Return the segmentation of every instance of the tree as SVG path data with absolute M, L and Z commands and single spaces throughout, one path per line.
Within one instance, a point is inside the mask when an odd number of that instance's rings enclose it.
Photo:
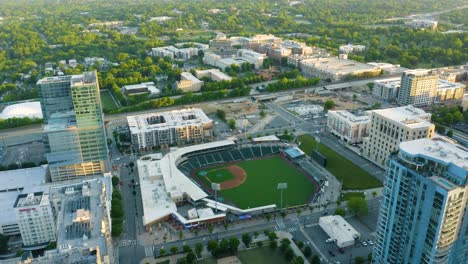
M 373 262 L 372 261 L 372 253 L 369 253 L 367 257 L 369 263 Z
M 242 241 L 247 248 L 251 247 L 250 246 L 251 241 L 252 243 L 252 236 L 251 238 L 250 234 L 246 233 L 243 233 L 242 236 Z
M 263 110 L 261 110 L 259 114 L 261 118 L 264 118 L 266 115 L 265 111 Z
M 228 240 L 226 239 L 222 239 L 220 243 L 219 244 L 219 250 L 221 253 L 225 253 L 226 252 L 230 249 L 230 245 Z
M 240 244 L 240 241 L 236 238 L 238 237 L 232 237 L 231 239 L 230 237 L 229 243 L 229 247 L 232 254 L 235 254 L 237 251 Z
M 296 256 L 294 259 L 293 263 L 296 264 L 303 264 L 304 262 L 304 258 L 303 260 L 302 256 Z
M 236 125 L 236 121 L 233 119 L 229 119 L 228 121 L 228 125 L 230 129 L 235 129 Z
M 166 253 L 165 249 L 161 248 L 159 251 L 159 255 L 162 256 L 164 256 Z
M 199 257 L 197 258 L 201 258 L 201 254 L 203 250 L 203 246 L 204 247 L 202 243 L 198 243 L 195 245 L 195 249 L 196 255 Z
M 186 262 L 190 264 L 195 262 L 196 258 L 197 258 L 195 254 L 193 252 L 189 252 L 186 256 Z
M 305 247 L 303 252 L 305 257 L 308 258 L 311 256 L 312 252 L 311 248 L 308 246 Z
M 112 178 L 112 184 L 114 187 L 119 184 L 120 180 L 118 177 L 114 176 Z
M 263 242 L 261 241 L 257 241 L 256 245 L 258 245 L 256 246 L 260 248 L 263 247 Z
M 444 118 L 444 123 L 450 126 L 453 123 L 454 119 L 453 114 L 449 113 L 447 113 Z
M 453 131 L 452 130 L 448 130 L 446 135 L 449 137 L 453 137 Z
M 333 100 L 329 99 L 327 100 L 326 100 L 324 104 L 324 108 L 327 110 L 333 109 L 335 106 L 335 102 Z
M 214 228 L 214 227 L 211 223 L 208 227 L 208 230 L 211 234 L 213 232 Z
M 185 253 L 190 252 L 192 251 L 192 250 L 190 246 L 188 245 L 184 245 L 183 248 L 183 252 L 187 252 Z
M 348 208 L 350 212 L 363 216 L 368 214 L 368 206 L 367 202 L 364 198 L 360 197 L 351 197 L 348 202 Z
M 277 241 L 275 240 L 271 241 L 270 239 L 270 246 L 269 247 L 274 250 L 275 249 L 277 248 Z
M 334 215 L 335 213 L 335 215 L 339 215 L 343 217 L 346 215 L 346 211 L 342 208 L 336 208 L 335 211 Z
M 304 242 L 300 241 L 297 243 L 298 248 L 301 249 L 304 247 Z
M 365 261 L 366 260 L 362 257 L 360 256 L 356 256 L 358 257 L 355 257 L 355 263 L 358 264 L 363 264 Z
M 318 255 L 314 255 L 312 258 L 311 264 L 319 264 L 321 263 L 320 259 Z
M 210 240 L 209 242 L 208 240 L 207 246 L 207 250 L 214 256 L 219 247 L 219 245 L 217 240 Z
M 131 167 L 133 170 L 134 164 L 135 166 L 134 162 L 129 162 L 130 169 Z
M 295 255 L 291 247 L 289 245 L 284 252 L 286 260 L 289 261 L 294 260 L 292 259 L 296 256 Z
M 218 117 L 219 118 L 223 121 L 226 122 L 226 113 L 225 111 L 221 109 L 217 109 L 216 114 Z
M 280 242 L 280 250 L 283 252 L 285 252 L 288 247 L 289 247 L 290 243 L 291 243 L 289 239 L 285 238 L 283 238 Z
M 4 253 L 8 252 L 8 241 L 9 241 L 8 237 L 4 236 L 5 235 L 0 234 L 0 253 Z
M 176 254 L 178 251 L 178 247 L 176 246 L 174 246 L 170 248 L 170 252 L 173 254 Z

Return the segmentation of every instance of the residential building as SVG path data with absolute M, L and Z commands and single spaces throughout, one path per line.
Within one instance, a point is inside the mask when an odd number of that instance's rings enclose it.
M 241 59 L 249 63 L 254 65 L 256 69 L 262 67 L 263 63 L 263 61 L 267 58 L 266 54 L 263 54 L 256 52 L 252 50 L 244 49 L 239 49 L 237 53 L 237 56 Z
M 395 78 L 382 79 L 373 81 L 372 94 L 373 97 L 382 100 L 386 102 L 391 102 L 395 101 L 398 96 L 399 91 L 401 83 L 401 77 L 397 77 Z
M 156 96 L 160 94 L 162 92 L 155 86 L 154 82 L 145 82 L 143 83 L 131 85 L 126 85 L 122 87 L 123 92 L 128 95 L 145 94 L 149 94 L 151 96 Z
M 48 189 L 44 187 L 44 183 L 46 180 L 47 166 L 41 166 L 39 167 L 4 171 L 0 172 L 0 234 L 7 236 L 18 235 L 21 233 L 19 227 L 16 209 L 14 207 L 16 201 L 19 195 L 28 195 L 26 194 L 42 191 L 48 191 Z
M 345 54 L 358 53 L 363 52 L 366 48 L 367 47 L 363 45 L 359 45 L 347 44 L 348 45 L 343 45 L 339 47 L 339 53 Z
M 436 93 L 436 97 L 434 101 L 438 103 L 446 101 L 459 100 L 457 101 L 462 100 L 465 93 L 465 85 L 460 83 L 456 83 L 440 79 L 439 78 Z
M 437 29 L 438 23 L 438 21 L 426 19 L 416 19 L 409 21 L 405 21 L 404 24 L 410 27 L 417 29 L 430 29 L 434 30 Z
M 191 74 L 192 73 L 186 72 L 182 72 L 181 75 L 181 79 L 180 81 L 176 83 L 177 89 L 179 89 L 185 92 L 193 92 L 200 91 L 203 84 L 203 81 L 201 81 Z
M 401 84 L 398 96 L 398 103 L 401 105 L 406 105 L 423 106 L 431 104 L 435 100 L 438 82 L 438 75 L 429 70 L 412 70 L 403 72 L 401 79 Z
M 198 54 L 198 48 L 194 47 L 183 48 L 179 48 L 172 46 L 166 46 L 164 47 L 153 48 L 152 50 L 152 54 L 153 56 L 162 57 L 168 57 L 172 59 L 177 59 L 185 61 L 189 60 L 194 57 L 199 55 Z
M 133 116 L 127 116 L 128 125 L 130 131 L 132 144 L 137 148 L 142 149 L 150 149 L 154 147 L 166 146 L 178 144 L 183 144 L 193 142 L 200 142 L 213 138 L 213 121 L 200 109 L 195 108 L 191 109 L 185 109 L 177 110 Z
M 49 172 L 52 181 L 62 181 L 84 176 L 96 176 L 101 175 L 109 170 L 109 162 L 107 144 L 105 133 L 98 81 L 96 72 L 87 72 L 77 75 L 44 78 L 38 81 L 39 92 L 44 120 L 44 140 L 46 148 Z
M 195 72 L 197 77 L 200 78 L 206 77 L 213 81 L 231 81 L 232 79 L 233 78 L 225 74 L 218 69 L 208 69 L 206 70 L 196 70 Z
M 56 228 L 52 209 L 48 194 L 43 192 L 33 192 L 35 193 L 21 194 L 18 196 L 14 205 L 23 242 L 24 246 L 29 246 L 45 244 L 56 240 Z
M 387 175 L 381 203 L 372 258 L 374 263 L 382 264 L 393 263 L 442 263 L 453 264 L 468 263 L 468 212 L 467 208 L 468 196 L 468 149 L 446 138 L 437 136 L 431 139 L 426 138 L 400 143 L 398 153 L 392 154 L 387 171 Z
M 370 111 L 371 115 L 371 122 L 369 136 L 363 140 L 363 156 L 384 168 L 387 166 L 388 156 L 392 153 L 398 150 L 398 146 L 402 142 L 423 138 L 432 138 L 436 127 L 430 121 L 432 115 L 412 106 L 401 107 L 377 110 Z
M 370 121 L 371 119 L 368 112 L 358 114 L 354 114 L 345 110 L 339 110 L 335 111 L 328 111 L 327 124 L 327 130 L 332 134 L 338 137 L 342 140 L 350 144 L 353 144 L 362 142 L 363 138 L 368 136 L 369 131 L 370 127 Z

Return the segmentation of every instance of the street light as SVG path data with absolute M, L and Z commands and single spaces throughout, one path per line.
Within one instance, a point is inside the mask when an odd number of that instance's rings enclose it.
M 218 192 L 221 188 L 220 189 L 220 184 L 218 183 L 212 183 L 211 186 L 212 190 L 216 191 L 215 192 L 215 211 L 217 214 L 217 190 Z
M 286 189 L 287 189 L 287 183 L 278 183 L 277 188 L 278 189 L 280 190 L 281 194 L 281 211 L 283 208 L 283 190 Z

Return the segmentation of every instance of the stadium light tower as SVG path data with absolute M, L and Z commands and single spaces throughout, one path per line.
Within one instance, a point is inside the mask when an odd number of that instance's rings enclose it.
M 277 188 L 278 189 L 281 191 L 281 211 L 283 208 L 283 190 L 286 189 L 287 189 L 287 183 L 278 183 Z
M 212 190 L 216 191 L 215 192 L 215 211 L 217 214 L 217 191 L 221 190 L 220 189 L 220 184 L 218 183 L 212 183 L 211 186 Z

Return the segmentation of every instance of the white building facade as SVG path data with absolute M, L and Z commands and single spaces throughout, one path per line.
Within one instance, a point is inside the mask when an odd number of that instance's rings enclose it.
M 51 205 L 48 194 L 41 192 L 36 192 L 34 193 L 22 194 L 18 196 L 14 206 L 15 207 L 21 235 L 24 245 L 28 246 L 44 244 L 56 240 L 56 230 L 54 218 Z
M 362 142 L 363 138 L 368 136 L 370 125 L 370 117 L 368 114 L 360 115 L 356 115 L 345 110 L 341 110 L 337 111 L 328 111 L 327 124 L 327 130 L 334 135 L 339 137 L 342 140 L 350 144 L 353 144 Z

